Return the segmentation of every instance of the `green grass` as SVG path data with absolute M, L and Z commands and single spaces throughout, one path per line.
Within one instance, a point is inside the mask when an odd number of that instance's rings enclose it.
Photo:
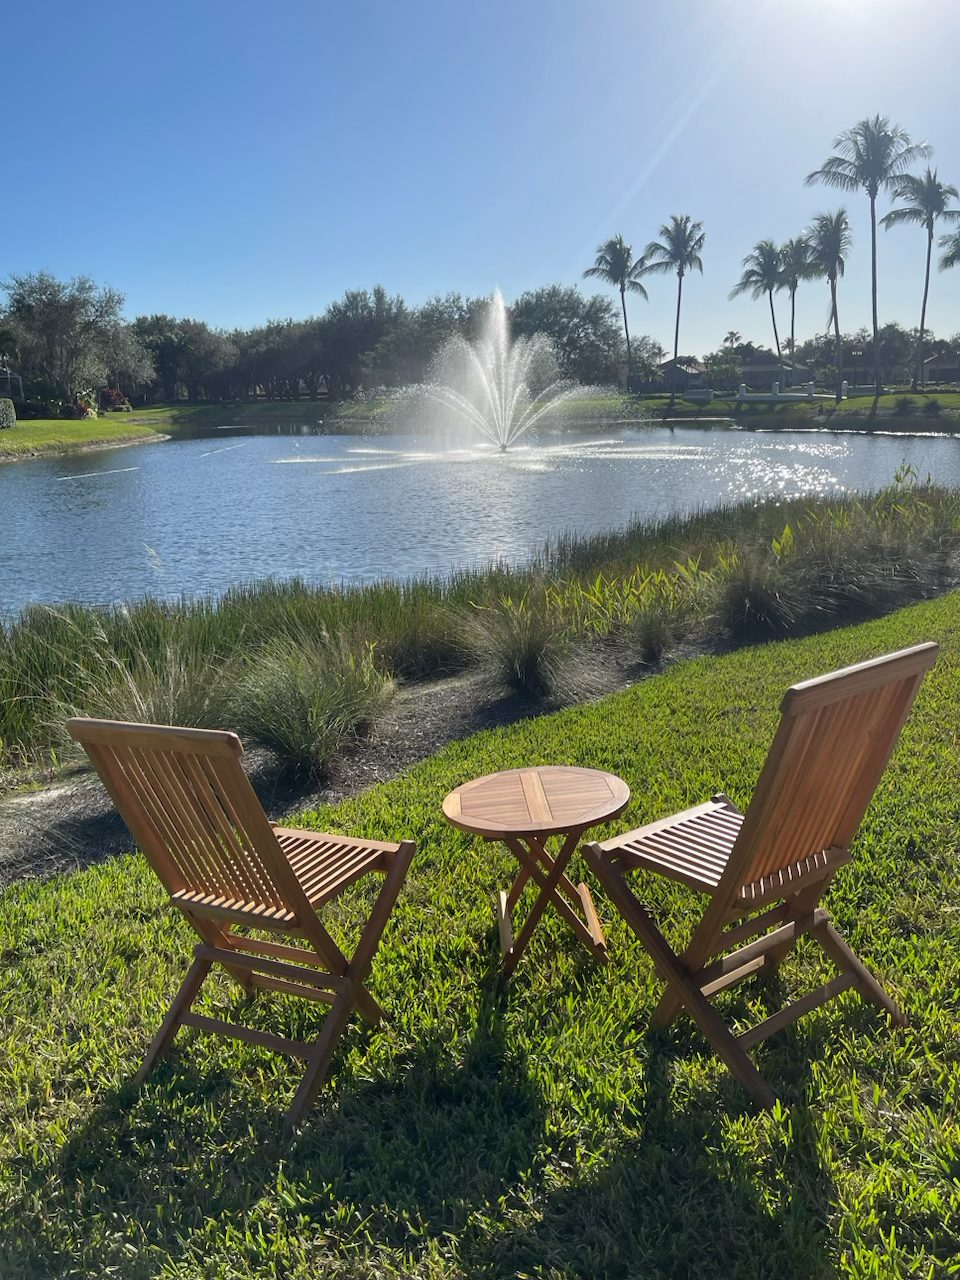
M 210 1278 L 467 1278 L 809 1280 L 837 1276 L 891 1280 L 954 1276 L 960 1248 L 960 902 L 957 706 L 960 702 L 960 595 L 951 595 L 858 627 L 689 662 L 614 697 L 456 743 L 394 781 L 300 821 L 315 828 L 417 838 L 420 847 L 370 982 L 392 1018 L 382 1031 L 351 1027 L 303 1136 L 284 1149 L 278 1134 L 298 1076 L 290 1062 L 242 1044 L 182 1031 L 174 1054 L 138 1093 L 128 1082 L 189 960 L 192 937 L 139 857 L 129 856 L 53 881 L 20 883 L 0 897 L 0 1271 L 5 1280 L 74 1276 Z M 910 1026 L 895 1032 L 850 992 L 764 1044 L 755 1056 L 783 1100 L 774 1114 L 756 1114 L 687 1021 L 669 1035 L 650 1035 L 649 1018 L 659 990 L 647 956 L 598 894 L 612 962 L 599 968 L 548 913 L 507 991 L 498 986 L 491 895 L 514 871 L 508 854 L 450 829 L 439 815 L 446 790 L 484 771 L 543 761 L 608 768 L 630 780 L 634 799 L 618 826 L 675 810 L 724 787 L 741 805 L 749 799 L 776 723 L 778 701 L 787 683 L 931 637 L 943 645 L 857 840 L 855 862 L 841 870 L 828 899 L 840 926 L 906 1009 Z M 262 1027 L 310 1036 L 320 1015 L 284 998 L 263 996 L 247 1008 L 226 985 L 207 999 Z M 690 891 L 649 878 L 641 893 L 679 943 L 699 908 Z M 778 989 L 749 984 L 719 1001 L 735 1023 L 763 1014 Z M 788 996 L 817 983 L 824 972 L 812 949 L 800 948 L 781 971 Z M 356 925 L 360 903 L 352 897 L 331 927 Z
M 116 414 L 91 420 L 50 420 L 38 419 L 18 421 L 15 426 L 0 433 L 0 460 L 13 459 L 38 453 L 63 452 L 98 444 L 112 444 L 136 440 L 148 440 L 156 437 L 158 431 L 148 423 L 131 420 L 131 415 Z

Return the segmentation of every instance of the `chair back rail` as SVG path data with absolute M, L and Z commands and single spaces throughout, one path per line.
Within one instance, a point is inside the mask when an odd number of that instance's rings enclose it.
M 848 849 L 885 768 L 924 675 L 937 658 L 938 645 L 929 643 L 795 685 L 784 694 L 780 724 L 717 893 L 733 892 L 830 850 L 835 862 L 838 854 Z

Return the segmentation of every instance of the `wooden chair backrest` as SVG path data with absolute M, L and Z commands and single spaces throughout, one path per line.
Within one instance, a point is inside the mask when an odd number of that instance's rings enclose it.
M 937 659 L 938 645 L 929 642 L 794 685 L 786 692 L 781 705 L 782 718 L 726 870 L 723 889 L 732 891 L 830 849 L 848 849 L 882 775 L 924 675 Z
M 67 721 L 68 733 L 83 746 L 139 846 L 171 894 L 188 891 L 267 908 L 303 909 L 303 895 L 240 762 L 244 749 L 235 733 L 78 718 Z

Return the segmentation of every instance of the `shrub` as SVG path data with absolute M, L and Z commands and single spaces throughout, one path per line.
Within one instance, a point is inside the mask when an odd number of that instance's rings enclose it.
M 941 416 L 943 410 L 941 404 L 937 398 L 930 398 L 925 403 L 922 411 L 925 416 L 932 417 L 937 417 Z
M 100 407 L 105 410 L 130 410 L 130 403 L 126 396 L 117 388 L 106 387 L 100 390 L 99 397 Z
M 644 664 L 655 665 L 661 661 L 667 649 L 677 640 L 680 629 L 680 614 L 663 598 L 652 598 L 639 608 L 625 629 L 625 638 L 628 651 Z
M 547 699 L 562 693 L 566 686 L 571 655 L 570 635 L 566 621 L 553 606 L 543 587 L 532 587 L 515 599 L 511 596 L 502 596 L 495 605 L 479 607 L 464 615 L 464 643 L 507 689 L 541 699 Z
M 12 428 L 16 423 L 17 419 L 13 401 L 7 398 L 0 398 L 0 430 Z
M 901 396 L 896 399 L 894 403 L 894 407 L 897 414 L 904 416 L 909 416 L 916 412 L 916 402 L 911 396 Z
M 188 631 L 154 648 L 134 642 L 133 652 L 121 653 L 103 630 L 96 649 L 86 656 L 80 693 L 73 703 L 56 707 L 51 738 L 61 735 L 63 722 L 70 715 L 79 714 L 131 722 L 179 725 L 192 728 L 229 728 L 233 681 L 230 664 L 220 661 L 193 641 Z
M 304 634 L 298 637 L 282 637 L 271 641 L 245 662 L 236 685 L 234 719 L 242 733 L 275 752 L 282 760 L 299 771 L 320 775 L 343 742 L 366 735 L 393 695 L 395 684 L 376 667 L 373 645 L 352 646 L 346 639 Z
M 786 561 L 756 548 L 728 549 L 720 555 L 713 577 L 712 615 L 721 633 L 738 642 L 748 641 L 784 635 L 796 624 L 801 610 L 796 571 Z

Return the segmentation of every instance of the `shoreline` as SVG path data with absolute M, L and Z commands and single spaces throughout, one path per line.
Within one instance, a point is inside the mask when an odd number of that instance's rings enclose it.
M 60 456 L 67 454 L 91 452 L 107 449 L 166 442 L 174 438 L 171 434 L 156 432 L 151 431 L 150 435 L 109 437 L 81 442 L 52 442 L 46 445 L 32 446 L 16 450 L 5 450 L 0 446 L 0 465 L 28 461 L 47 456 Z
M 75 420 L 24 420 L 10 430 L 16 434 L 19 428 L 34 438 L 20 448 L 4 448 L 4 433 L 0 433 L 0 465 L 38 458 L 205 436 L 225 431 L 250 432 L 281 427 L 308 428 L 313 435 L 417 435 L 394 422 L 375 404 L 358 405 L 317 401 L 261 401 L 237 404 L 180 404 L 149 406 L 133 411 L 122 424 L 105 418 L 80 424 Z M 591 417 L 581 411 L 588 406 L 580 401 L 580 414 L 566 413 L 551 429 L 595 430 L 687 426 L 706 430 L 721 429 L 745 431 L 856 434 L 936 438 L 960 435 L 960 419 L 952 405 L 936 416 L 882 412 L 882 416 L 849 412 L 809 413 L 803 408 L 725 413 L 726 405 L 684 405 L 664 413 L 666 406 L 652 402 L 623 400 L 614 405 L 599 399 Z M 70 439 L 80 426 L 91 429 L 90 439 Z M 108 432 L 103 436 L 93 431 L 95 425 Z

